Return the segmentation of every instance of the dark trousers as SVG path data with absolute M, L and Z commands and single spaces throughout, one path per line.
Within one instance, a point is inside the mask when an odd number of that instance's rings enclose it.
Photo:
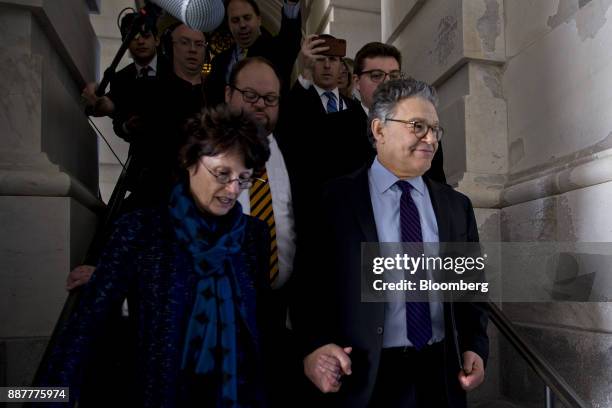
M 447 392 L 445 377 L 443 343 L 441 342 L 417 351 L 413 348 L 395 348 L 383 349 L 382 352 L 375 387 L 368 407 L 374 408 L 429 408 L 448 407 Z

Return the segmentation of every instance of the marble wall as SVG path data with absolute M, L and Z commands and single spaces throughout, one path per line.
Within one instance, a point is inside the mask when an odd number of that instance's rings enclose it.
M 0 223 L 2 227 L 0 243 L 0 377 L 3 385 L 26 385 L 31 381 L 33 373 L 65 299 L 64 281 L 70 268 L 80 263 L 95 227 L 96 213 L 103 207 L 98 199 L 97 142 L 80 105 L 79 94 L 85 78 L 94 76 L 98 45 L 89 21 L 89 6 L 83 0 L 0 0 L 0 71 L 0 135 Z

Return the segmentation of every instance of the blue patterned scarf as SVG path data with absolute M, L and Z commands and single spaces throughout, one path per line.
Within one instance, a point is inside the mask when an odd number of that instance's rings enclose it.
M 183 352 L 182 369 L 194 369 L 196 374 L 213 375 L 220 375 L 222 390 L 217 396 L 217 406 L 224 406 L 238 407 L 238 391 L 237 360 L 238 356 L 237 323 L 240 293 L 235 277 L 245 268 L 240 253 L 245 233 L 246 219 L 238 202 L 225 217 L 205 217 L 197 208 L 185 184 L 180 182 L 174 189 L 170 198 L 170 212 L 174 222 L 176 235 L 189 251 L 193 257 L 198 278 L 195 303 L 188 324 Z M 219 231 L 221 221 L 225 224 L 225 231 Z

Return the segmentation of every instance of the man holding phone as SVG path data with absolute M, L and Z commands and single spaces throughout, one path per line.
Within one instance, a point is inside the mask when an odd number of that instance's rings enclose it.
M 294 203 L 298 233 L 306 240 L 311 232 L 309 226 L 313 224 L 312 204 L 320 195 L 323 184 L 334 178 L 351 173 L 367 164 L 373 157 L 372 148 L 366 137 L 361 137 L 360 107 L 356 101 L 341 96 L 338 87 L 338 78 L 343 58 L 346 52 L 346 41 L 337 39 L 330 35 L 310 35 L 305 39 L 300 52 L 300 59 L 304 68 L 300 76 L 282 103 L 277 133 L 290 152 L 287 164 L 295 177 L 298 196 L 294 197 Z

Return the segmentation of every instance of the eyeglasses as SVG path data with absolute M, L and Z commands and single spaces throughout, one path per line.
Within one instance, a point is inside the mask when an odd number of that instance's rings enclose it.
M 372 81 L 376 83 L 383 82 L 387 76 L 392 80 L 404 78 L 404 74 L 399 70 L 395 70 L 390 72 L 386 72 L 382 70 L 376 69 L 370 70 L 361 72 L 360 76 L 366 74 L 367 74 Z
M 209 169 L 202 161 L 202 166 L 214 177 L 219 184 L 224 185 L 228 185 L 236 181 L 238 182 L 239 189 L 243 190 L 248 189 L 252 186 L 254 181 L 265 183 L 268 181 L 258 178 L 251 178 L 253 177 L 243 178 L 242 177 L 231 179 L 230 173 L 222 173 L 218 174 Z
M 184 37 L 177 40 L 172 43 L 177 44 L 181 47 L 187 49 L 191 49 L 192 47 L 196 49 L 204 49 L 207 45 L 208 44 L 204 41 L 198 40 L 192 40 Z
M 254 104 L 258 102 L 260 98 L 263 99 L 265 106 L 270 107 L 276 107 L 279 103 L 280 96 L 276 94 L 271 94 L 261 95 L 254 91 L 250 90 L 246 90 L 240 89 L 232 85 L 231 88 L 236 90 L 242 94 L 242 97 L 245 102 Z
M 412 120 L 408 121 L 404 120 L 390 118 L 386 118 L 385 121 L 389 121 L 401 123 L 405 125 L 410 127 L 413 133 L 418 139 L 423 139 L 428 133 L 430 129 L 435 138 L 439 142 L 442 138 L 444 133 L 444 129 L 440 126 L 434 126 L 430 125 L 423 121 L 416 120 Z

